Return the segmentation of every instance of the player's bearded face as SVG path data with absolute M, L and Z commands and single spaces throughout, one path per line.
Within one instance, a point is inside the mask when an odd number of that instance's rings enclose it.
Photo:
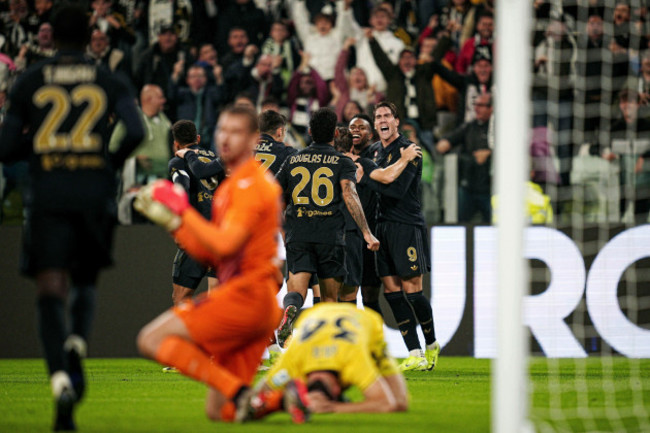
M 220 157 L 227 164 L 236 162 L 251 155 L 256 143 L 257 135 L 250 132 L 247 118 L 239 115 L 225 114 L 220 119 L 218 124 L 217 139 L 217 145 Z

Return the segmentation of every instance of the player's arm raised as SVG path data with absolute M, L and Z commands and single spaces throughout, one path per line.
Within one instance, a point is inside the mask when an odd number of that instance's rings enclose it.
M 386 184 L 374 180 L 367 173 L 372 170 L 372 167 L 367 166 L 362 159 L 360 161 L 366 173 L 362 178 L 360 183 L 369 186 L 372 190 L 396 199 L 402 197 L 407 190 L 410 184 L 416 177 L 418 168 L 416 162 L 419 164 L 419 162 L 415 160 L 411 163 L 407 163 L 406 166 L 393 182 Z
M 373 170 L 369 175 L 371 179 L 384 184 L 389 184 L 395 181 L 401 174 L 407 166 L 408 163 L 422 156 L 421 148 L 414 143 L 413 142 L 410 146 L 400 149 L 401 155 L 400 159 L 393 164 L 385 168 Z
M 134 204 L 135 208 L 157 224 L 167 229 L 188 253 L 201 261 L 208 261 L 216 256 L 228 256 L 239 250 L 248 238 L 250 234 L 250 224 L 255 212 L 248 209 L 240 212 L 240 207 L 232 206 L 218 227 L 205 218 L 189 204 L 187 194 L 180 185 L 175 185 L 166 180 L 159 180 L 141 189 Z M 241 203 L 247 200 L 236 200 Z
M 193 151 L 185 152 L 182 154 L 179 153 L 183 150 L 176 152 L 176 155 L 185 159 L 191 172 L 199 179 L 204 179 L 216 176 L 220 176 L 224 174 L 225 170 L 220 160 L 216 159 L 210 162 L 204 162 L 200 160 L 198 154 Z

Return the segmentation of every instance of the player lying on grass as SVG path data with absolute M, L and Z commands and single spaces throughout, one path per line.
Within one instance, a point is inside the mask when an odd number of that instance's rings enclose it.
M 314 413 L 329 413 L 388 412 L 405 411 L 408 407 L 408 399 L 405 381 L 394 360 L 387 354 L 383 331 L 383 322 L 380 315 L 369 309 L 361 310 L 348 303 L 321 303 L 302 313 L 296 322 L 293 337 L 286 350 L 272 367 L 267 376 L 260 380 L 250 395 L 246 414 L 237 414 L 243 419 L 258 419 L 281 409 L 283 390 L 288 383 L 293 388 L 305 382 L 308 392 L 308 409 Z M 342 392 L 352 386 L 357 386 L 365 398 L 358 402 L 347 402 L 342 400 Z

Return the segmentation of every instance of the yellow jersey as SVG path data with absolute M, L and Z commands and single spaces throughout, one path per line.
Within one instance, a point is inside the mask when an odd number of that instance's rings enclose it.
M 306 380 L 307 374 L 315 371 L 326 370 L 338 373 L 339 380 L 343 389 L 356 385 L 362 392 L 381 376 L 388 376 L 399 373 L 396 362 L 387 352 L 383 329 L 383 320 L 379 314 L 369 309 L 359 310 L 354 305 L 346 303 L 320 303 L 312 308 L 304 311 L 295 323 L 293 337 L 287 349 L 271 368 L 267 377 L 267 384 L 275 389 L 282 388 L 290 380 L 296 378 Z

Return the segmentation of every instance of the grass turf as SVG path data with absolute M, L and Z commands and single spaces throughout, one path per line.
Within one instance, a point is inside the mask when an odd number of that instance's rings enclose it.
M 86 363 L 88 389 L 86 397 L 76 412 L 77 427 L 83 432 L 274 432 L 308 431 L 312 433 L 325 432 L 342 432 L 369 433 L 411 431 L 459 432 L 488 432 L 490 428 L 490 360 L 455 357 L 442 357 L 436 372 L 407 372 L 406 377 L 411 397 L 411 407 L 407 413 L 388 414 L 314 415 L 308 426 L 292 425 L 287 414 L 275 414 L 260 422 L 237 425 L 216 425 L 206 419 L 203 410 L 206 387 L 177 374 L 164 374 L 158 364 L 140 359 L 89 359 Z M 0 360 L 0 432 L 35 432 L 48 431 L 51 427 L 53 405 L 43 360 Z M 534 405 L 546 405 L 553 391 L 547 388 L 549 367 L 544 359 L 531 361 L 531 380 L 535 383 Z M 597 359 L 589 364 L 585 378 L 592 392 L 589 397 L 606 404 L 607 394 L 600 385 L 601 362 Z M 640 366 L 640 389 L 646 403 L 645 410 L 650 410 L 650 361 L 644 360 Z M 563 387 L 571 388 L 574 365 L 570 359 L 559 362 Z M 619 367 L 614 362 L 614 379 L 623 389 L 630 380 L 624 365 Z M 563 399 L 563 404 L 575 405 L 575 400 Z M 588 431 L 576 424 L 575 430 Z

